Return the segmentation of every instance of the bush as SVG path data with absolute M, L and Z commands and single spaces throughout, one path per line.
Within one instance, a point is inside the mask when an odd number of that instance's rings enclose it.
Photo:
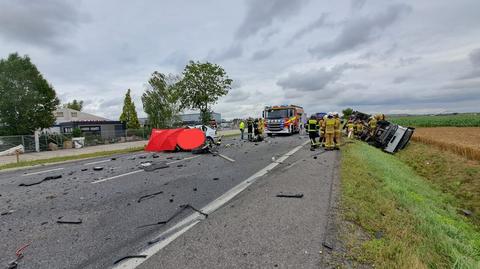
M 80 128 L 74 128 L 72 131 L 72 136 L 75 137 L 82 137 L 82 132 Z

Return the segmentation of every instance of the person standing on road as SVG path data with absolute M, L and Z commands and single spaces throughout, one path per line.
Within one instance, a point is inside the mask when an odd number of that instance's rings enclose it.
M 341 121 L 339 117 L 339 113 L 338 112 L 334 112 L 335 125 L 334 140 L 334 148 L 338 150 L 341 142 L 342 129 L 341 126 L 342 125 Z
M 346 136 L 350 139 L 353 138 L 354 131 L 355 127 L 355 125 L 352 119 L 350 119 L 346 125 L 347 127 L 348 136 Z
M 336 124 L 335 118 L 334 118 L 332 113 L 328 113 L 327 117 L 324 122 L 325 136 L 325 149 L 328 150 L 332 150 L 334 147 L 334 140 L 333 142 L 335 131 L 335 122 Z
M 241 140 L 245 139 L 244 138 L 244 134 L 245 124 L 243 120 L 241 120 L 239 124 L 239 128 L 241 133 Z
M 316 137 L 318 137 L 318 130 L 319 130 L 318 126 L 318 122 L 315 116 L 313 114 L 308 121 L 307 124 L 307 129 L 311 143 L 311 148 L 312 152 L 317 146 L 318 148 L 318 144 L 316 141 Z
M 247 137 L 249 141 L 252 141 L 253 137 L 252 132 L 253 134 L 253 122 L 252 118 L 248 118 L 247 123 Z
M 325 116 L 319 119 L 319 129 L 320 127 L 319 133 L 320 137 L 319 139 L 319 143 L 323 146 L 321 147 L 325 147 L 325 129 L 324 124 L 325 120 Z

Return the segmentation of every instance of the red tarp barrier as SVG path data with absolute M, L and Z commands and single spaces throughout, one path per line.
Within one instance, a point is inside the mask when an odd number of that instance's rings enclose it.
M 178 135 L 186 129 L 182 128 L 176 129 L 152 129 L 150 139 L 145 149 L 147 151 L 170 151 L 175 150 L 177 143 L 177 139 Z
M 194 128 L 192 129 L 185 129 L 184 131 L 180 132 L 177 138 L 177 143 L 180 148 L 184 150 L 192 150 L 198 148 L 204 144 L 206 139 L 204 132 L 199 129 Z

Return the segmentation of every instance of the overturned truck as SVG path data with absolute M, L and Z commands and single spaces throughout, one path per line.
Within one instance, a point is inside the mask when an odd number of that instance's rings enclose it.
M 372 115 L 356 111 L 352 114 L 351 119 L 361 121 L 366 127 L 359 136 L 361 140 L 365 141 L 374 146 L 380 148 L 389 153 L 394 153 L 400 150 L 405 148 L 412 136 L 415 128 L 411 127 L 404 127 L 390 122 L 386 120 L 382 116 L 376 123 L 376 128 L 373 129 L 367 124 L 372 117 Z

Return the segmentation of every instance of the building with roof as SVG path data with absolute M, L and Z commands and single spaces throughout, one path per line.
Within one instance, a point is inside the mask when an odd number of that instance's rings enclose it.
M 126 127 L 124 123 L 112 120 L 102 117 L 68 108 L 60 108 L 53 112 L 57 120 L 54 125 L 55 126 L 45 131 L 49 133 L 57 133 L 68 134 L 72 133 L 73 129 L 78 128 L 84 133 L 101 136 L 103 138 L 110 138 L 122 136 L 125 134 Z

